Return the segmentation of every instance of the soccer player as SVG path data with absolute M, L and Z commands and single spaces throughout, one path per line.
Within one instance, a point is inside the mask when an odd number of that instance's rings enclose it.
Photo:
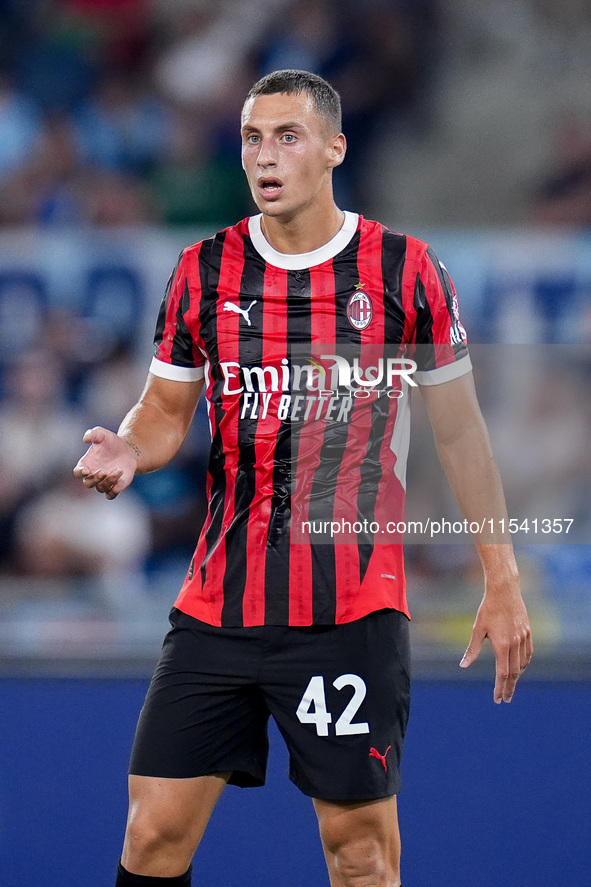
M 468 521 L 499 520 L 506 515 L 503 493 L 475 393 L 455 293 L 447 272 L 427 245 L 336 207 L 331 173 L 346 157 L 338 94 L 321 77 L 302 71 L 279 71 L 262 78 L 247 95 L 241 119 L 243 165 L 259 214 L 184 250 L 169 281 L 157 323 L 155 354 L 143 394 L 116 433 L 97 427 L 84 434 L 89 448 L 73 471 L 85 484 L 112 499 L 130 485 L 136 472 L 155 471 L 173 457 L 184 439 L 205 386 L 212 438 L 207 485 L 208 514 L 171 618 L 171 625 L 140 716 L 130 763 L 128 824 L 116 885 L 190 885 L 192 857 L 225 784 L 262 785 L 265 777 L 268 717 L 273 715 L 290 751 L 290 779 L 313 799 L 332 887 L 400 887 L 400 846 L 396 802 L 400 758 L 409 705 L 408 618 L 400 538 L 383 537 L 382 521 L 403 511 L 408 388 L 419 381 L 442 461 L 459 505 Z M 511 702 L 517 680 L 532 656 L 531 636 L 510 542 L 476 540 L 484 571 L 485 590 L 462 666 L 470 666 L 488 636 L 496 658 L 495 702 Z M 333 520 L 344 530 L 340 540 L 321 534 Z

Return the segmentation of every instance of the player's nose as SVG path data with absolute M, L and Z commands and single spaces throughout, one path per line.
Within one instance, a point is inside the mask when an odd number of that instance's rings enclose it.
M 261 168 L 267 168 L 270 166 L 275 166 L 277 162 L 277 156 L 272 141 L 266 140 L 262 140 L 257 158 L 257 165 Z

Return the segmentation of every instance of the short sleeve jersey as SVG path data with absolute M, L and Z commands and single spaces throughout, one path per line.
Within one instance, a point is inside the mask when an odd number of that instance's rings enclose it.
M 151 372 L 168 380 L 193 381 L 204 377 L 211 441 L 207 480 L 208 512 L 176 606 L 184 612 L 213 625 L 233 626 L 334 624 L 351 621 L 384 607 L 407 613 L 402 539 L 395 529 L 404 516 L 405 475 L 409 436 L 409 385 L 439 385 L 471 370 L 454 288 L 446 270 L 427 244 L 348 212 L 343 227 L 331 241 L 313 252 L 297 255 L 276 253 L 262 234 L 260 216 L 254 216 L 184 250 L 168 282 L 158 319 Z

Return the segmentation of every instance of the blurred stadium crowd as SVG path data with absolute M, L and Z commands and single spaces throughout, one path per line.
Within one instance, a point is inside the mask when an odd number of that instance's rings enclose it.
M 342 93 L 350 158 L 338 176 L 339 199 L 379 218 L 396 213 L 412 224 L 508 223 L 525 218 L 561 223 L 591 224 L 591 59 L 591 14 L 586 0 L 505 0 L 493 5 L 466 0 L 248 0 L 4 0 L 0 5 L 0 226 L 31 225 L 223 224 L 247 213 L 249 201 L 240 168 L 236 120 L 245 92 L 257 77 L 277 67 L 306 67 L 328 77 Z
M 307 0 L 221 0 L 49 0 L 4 0 L 0 9 L 0 225 L 45 224 L 216 224 L 245 215 L 249 206 L 239 160 L 238 116 L 246 91 L 259 75 L 278 67 L 310 68 L 331 79 L 343 94 L 346 128 L 353 156 L 369 146 L 381 117 L 389 112 L 419 116 L 422 98 L 437 54 L 435 2 L 427 0 L 416 3 Z M 354 177 L 356 163 L 350 162 L 349 179 Z M 351 190 L 356 182 L 349 180 L 342 183 Z
M 56 233 L 55 262 L 67 265 L 68 237 L 101 229 L 165 231 L 178 226 L 178 247 L 250 213 L 251 205 L 240 164 L 237 120 L 245 92 L 257 77 L 281 66 L 311 69 L 330 79 L 342 94 L 349 156 L 336 181 L 338 201 L 421 237 L 421 229 L 523 222 L 591 226 L 591 55 L 591 13 L 585 0 L 520 0 L 492 5 L 459 0 L 138 0 L 4 0 L 0 4 L 0 226 L 1 254 L 32 256 L 37 236 Z M 91 423 L 115 427 L 140 390 L 149 358 L 149 330 L 157 307 L 151 292 L 130 316 L 118 316 L 121 283 L 106 284 L 105 307 L 94 317 L 81 297 L 29 307 L 35 285 L 7 273 L 1 282 L 0 431 L 0 638 L 5 650 L 74 649 L 77 653 L 152 643 L 151 602 L 158 608 L 155 636 L 161 635 L 162 599 L 172 600 L 189 559 L 204 512 L 203 483 L 209 430 L 202 409 L 179 457 L 165 470 L 136 480 L 133 488 L 113 504 L 81 488 L 70 472 L 82 450 L 81 435 Z M 501 409 L 495 429 L 510 455 L 516 445 L 509 418 L 528 416 L 524 461 L 503 460 L 512 490 L 525 492 L 545 471 L 557 469 L 543 508 L 568 489 L 571 503 L 588 522 L 589 463 L 584 444 L 591 436 L 588 390 L 590 368 L 584 360 L 567 381 L 559 418 L 544 410 L 556 381 L 539 375 L 513 401 L 513 414 Z M 542 319 L 527 342 L 591 341 L 591 266 L 575 281 L 560 271 L 549 284 L 540 281 L 519 318 L 506 307 L 514 296 L 497 279 L 494 299 L 486 288 L 467 325 L 479 341 L 503 341 L 506 315 L 527 326 L 526 312 Z M 411 574 L 439 621 L 426 627 L 424 638 L 453 642 L 463 637 L 474 599 L 475 559 L 470 547 L 419 546 L 409 556 Z M 583 607 L 585 631 L 591 631 L 591 605 L 586 588 L 591 567 L 583 545 L 576 556 L 528 556 L 525 570 L 535 588 L 570 574 L 576 608 Z M 443 588 L 460 615 L 452 624 L 433 605 Z M 550 641 L 558 636 L 547 597 L 544 629 Z M 576 292 L 577 316 L 562 309 Z M 574 448 L 562 474 L 559 464 L 567 446 Z M 487 390 L 484 404 L 495 407 L 495 392 Z

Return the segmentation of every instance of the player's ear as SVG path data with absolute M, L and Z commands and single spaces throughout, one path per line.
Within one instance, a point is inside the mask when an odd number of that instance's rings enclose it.
M 328 147 L 328 164 L 329 168 L 334 168 L 340 165 L 344 159 L 346 151 L 346 140 L 344 134 L 340 133 L 335 135 L 329 140 Z

